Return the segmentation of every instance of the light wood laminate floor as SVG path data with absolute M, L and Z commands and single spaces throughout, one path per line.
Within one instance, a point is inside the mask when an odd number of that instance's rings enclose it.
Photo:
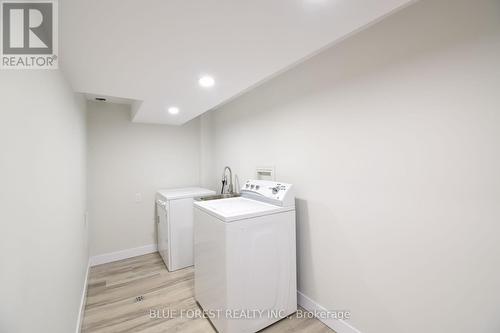
M 158 253 L 154 253 L 103 265 L 92 267 L 89 276 L 87 299 L 82 330 L 83 333 L 112 333 L 125 332 L 158 333 L 179 332 L 183 333 L 196 332 L 215 332 L 207 319 L 200 318 L 190 319 L 185 316 L 176 315 L 183 311 L 187 314 L 200 309 L 194 299 L 194 272 L 192 267 L 174 272 L 168 272 Z M 330 333 L 334 332 L 316 319 L 299 318 L 293 315 L 261 331 L 266 333 L 291 332 Z M 165 318 L 151 319 L 150 309 L 165 310 Z

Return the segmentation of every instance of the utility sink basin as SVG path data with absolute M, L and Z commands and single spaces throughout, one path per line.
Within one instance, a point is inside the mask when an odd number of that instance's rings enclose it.
M 221 194 L 208 196 L 202 197 L 199 198 L 200 201 L 205 201 L 223 199 L 236 197 L 240 197 L 242 195 L 235 193 L 231 194 Z

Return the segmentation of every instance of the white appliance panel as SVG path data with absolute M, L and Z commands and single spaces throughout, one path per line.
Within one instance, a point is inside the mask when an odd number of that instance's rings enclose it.
M 156 195 L 157 217 L 157 235 L 158 251 L 163 259 L 169 271 L 173 271 L 191 266 L 194 264 L 193 251 L 194 246 L 193 225 L 193 207 L 194 197 L 216 194 L 214 191 L 196 187 L 189 188 L 179 188 L 175 189 L 159 190 Z
M 295 211 L 289 211 L 226 223 L 195 206 L 195 297 L 204 310 L 215 312 L 228 309 L 239 310 L 264 310 L 264 317 L 251 319 L 212 318 L 212 322 L 219 332 L 255 332 L 280 319 L 267 316 L 272 311 L 285 316 L 297 311 L 296 286 L 295 245 Z
M 172 200 L 186 198 L 191 198 L 196 197 L 207 196 L 215 194 L 214 191 L 198 187 L 187 187 L 185 188 L 163 189 L 158 191 L 157 194 L 165 200 Z
M 171 223 L 170 224 L 170 247 L 175 250 L 171 251 L 171 266 L 169 270 L 174 270 L 194 265 L 193 264 L 193 216 L 193 198 L 183 198 L 185 199 L 169 200 L 170 214 L 170 221 L 176 221 Z
M 296 289 L 295 246 L 295 211 L 288 211 L 282 213 L 241 220 L 236 223 L 227 224 L 226 234 L 228 253 L 228 257 L 226 261 L 229 271 L 234 273 L 228 276 L 228 308 L 233 309 L 264 310 L 269 312 L 281 310 L 283 317 L 297 311 Z M 228 324 L 229 332 L 255 332 L 278 320 L 267 316 L 246 321 L 238 319 L 229 320 Z
M 157 200 L 157 222 L 158 231 L 157 229 L 158 237 L 158 251 L 165 263 L 167 267 L 171 266 L 169 240 L 170 236 L 169 234 L 168 211 L 168 201 Z
M 231 222 L 246 218 L 251 218 L 271 214 L 282 212 L 295 209 L 293 206 L 285 207 L 278 206 L 243 197 L 236 197 L 220 200 L 215 200 L 195 202 L 195 206 L 220 219 L 226 222 Z
M 194 230 L 195 246 L 194 250 L 195 282 L 195 291 L 196 299 L 203 309 L 207 310 L 222 309 L 227 308 L 227 286 L 226 248 L 225 244 L 226 236 L 226 232 L 224 223 L 203 211 L 194 208 Z M 217 327 L 223 326 L 223 322 L 218 318 L 214 318 L 210 320 Z

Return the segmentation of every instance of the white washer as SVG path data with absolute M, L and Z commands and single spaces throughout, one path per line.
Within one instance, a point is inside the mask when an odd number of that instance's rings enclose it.
M 242 188 L 240 197 L 206 201 L 194 201 L 195 259 L 195 297 L 219 333 L 256 332 L 297 311 L 295 212 L 293 189 L 292 185 L 283 183 L 259 180 L 248 180 Z
M 156 195 L 157 229 L 157 237 L 158 251 L 163 259 L 169 271 L 173 271 L 193 265 L 193 198 L 203 196 L 212 195 L 216 192 L 207 189 L 195 187 L 183 188 L 159 190 Z

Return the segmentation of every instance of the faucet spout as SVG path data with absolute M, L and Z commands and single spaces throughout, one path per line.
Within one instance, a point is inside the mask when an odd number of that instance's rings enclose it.
M 232 171 L 230 167 L 228 166 L 226 166 L 223 171 L 222 180 L 222 185 L 221 194 L 226 194 L 226 193 L 233 194 L 233 182 Z M 229 184 L 228 182 L 226 172 L 229 171 Z M 225 188 L 227 184 L 227 191 L 225 192 Z

